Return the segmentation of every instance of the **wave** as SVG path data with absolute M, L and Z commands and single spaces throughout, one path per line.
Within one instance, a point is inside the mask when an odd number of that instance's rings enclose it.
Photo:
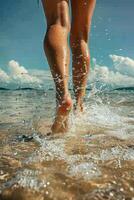
M 6 91 L 11 89 L 0 87 L 0 90 L 4 91 L 5 90 Z
M 0 87 L 0 91 L 44 91 L 42 92 L 46 91 L 44 92 L 49 91 L 53 91 L 56 89 L 52 88 L 46 88 L 48 89 L 42 88 L 29 88 L 31 87 L 23 88 L 10 89 L 12 88 L 8 89 L 10 88 L 4 88 Z M 95 94 L 96 93 L 103 92 L 108 92 L 112 91 L 110 92 L 115 91 L 134 91 L 134 87 L 126 87 L 122 88 L 110 89 L 107 88 L 107 89 L 94 90 L 96 89 L 94 88 L 86 88 L 86 91 L 91 91 L 95 90 Z M 73 91 L 73 89 L 71 88 L 69 88 L 69 91 Z
M 134 91 L 134 87 L 126 87 L 122 88 L 117 88 L 114 90 L 123 90 Z
M 0 86 L 0 91 L 13 91 L 24 90 L 22 91 L 27 90 L 32 90 L 30 91 L 35 90 L 45 90 L 43 88 L 41 89 L 37 88 L 39 89 L 35 88 L 29 88 L 31 87 L 22 88 L 15 88 L 17 89 L 9 88 L 1 88 Z

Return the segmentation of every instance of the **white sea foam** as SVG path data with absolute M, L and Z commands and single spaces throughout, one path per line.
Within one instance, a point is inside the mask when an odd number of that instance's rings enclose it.
M 34 140 L 39 144 L 39 148 L 35 150 L 30 157 L 27 158 L 23 163 L 25 167 L 21 170 L 17 172 L 14 182 L 18 182 L 20 186 L 32 188 L 38 190 L 46 185 L 48 181 L 47 175 L 49 176 L 53 175 L 54 170 L 57 170 L 56 173 L 63 173 L 66 177 L 66 175 L 77 179 L 83 179 L 89 181 L 102 175 L 101 166 L 97 164 L 100 162 L 104 164 L 108 161 L 116 161 L 117 165 L 121 166 L 121 160 L 126 161 L 130 160 L 133 161 L 134 159 L 134 151 L 133 146 L 126 146 L 122 147 L 120 144 L 118 147 L 118 139 L 116 145 L 111 147 L 112 140 L 109 142 L 109 138 L 116 140 L 116 138 L 127 140 L 130 136 L 128 133 L 129 126 L 132 130 L 132 124 L 128 124 L 129 117 L 127 115 L 123 116 L 120 112 L 121 106 L 120 108 L 120 104 L 125 103 L 124 96 L 121 95 L 117 96 L 118 93 L 110 93 L 109 96 L 103 96 L 104 94 L 90 94 L 86 101 L 86 110 L 82 116 L 71 115 L 72 128 L 69 131 L 65 136 L 55 137 L 39 137 L 38 133 L 33 135 Z M 43 163 L 57 163 L 66 163 L 64 168 L 68 168 L 60 172 L 59 171 L 60 167 L 50 165 L 47 172 L 47 167 L 43 167 Z M 84 153 L 81 154 L 81 148 L 79 152 L 81 144 L 77 146 L 75 142 L 78 138 L 84 140 L 84 150 L 87 148 L 87 151 L 83 151 Z M 66 150 L 67 144 L 70 144 L 70 141 L 74 141 L 74 142 L 70 148 L 71 153 Z M 130 100 L 130 95 L 126 100 L 128 104 Z M 37 167 L 39 163 L 39 166 L 36 171 L 36 165 Z M 32 169 L 28 167 L 34 166 Z M 46 176 L 42 176 L 43 172 Z M 51 181 L 54 181 L 55 176 Z M 129 106 L 126 108 L 129 109 Z

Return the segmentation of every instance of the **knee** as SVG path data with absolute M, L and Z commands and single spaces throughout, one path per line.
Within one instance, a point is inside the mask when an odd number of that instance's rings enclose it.
M 60 28 L 63 28 L 69 32 L 70 30 L 70 24 L 69 11 L 68 4 L 66 0 L 61 0 L 63 1 L 58 1 L 60 2 L 56 3 L 56 7 L 55 9 L 50 15 L 47 19 L 47 26 L 49 30 L 52 27 L 50 26 L 58 25 L 62 27 Z

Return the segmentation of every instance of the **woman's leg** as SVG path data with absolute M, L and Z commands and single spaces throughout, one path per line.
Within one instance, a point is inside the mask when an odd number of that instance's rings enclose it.
M 70 29 L 69 10 L 68 0 L 42 0 L 42 2 L 47 21 L 47 30 L 44 41 L 44 48 L 47 58 L 49 64 L 55 84 L 56 89 L 57 111 L 55 119 L 55 121 L 52 127 L 52 131 L 56 133 L 65 131 L 67 127 L 67 120 L 69 113 L 70 108 L 71 109 L 72 105 L 72 101 L 68 91 L 69 62 L 70 58 L 69 52 L 68 41 L 67 42 L 68 34 Z
M 89 70 L 90 60 L 90 56 L 88 46 L 89 31 L 90 31 L 91 22 L 96 0 L 71 0 L 72 14 L 72 18 L 71 31 L 70 40 L 72 52 L 73 60 L 73 80 L 74 90 L 76 101 L 76 109 L 83 111 L 83 98 L 85 94 L 86 87 Z

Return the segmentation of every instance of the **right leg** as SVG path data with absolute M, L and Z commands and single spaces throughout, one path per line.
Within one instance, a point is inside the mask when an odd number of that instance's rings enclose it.
M 44 48 L 47 58 L 53 77 L 55 83 L 56 91 L 57 109 L 57 113 L 55 119 L 55 121 L 52 127 L 52 131 L 57 133 L 63 131 L 66 125 L 67 117 L 68 117 L 69 109 L 71 109 L 72 105 L 72 101 L 69 94 L 68 90 L 69 62 L 69 51 L 68 42 L 67 40 L 70 27 L 69 16 L 69 11 L 68 0 L 42 0 L 42 2 L 47 21 L 47 30 L 44 41 Z
M 87 81 L 89 70 L 90 60 L 90 56 L 88 46 L 88 41 L 91 22 L 96 0 L 71 0 L 72 12 L 72 19 L 71 32 L 70 39 L 72 51 L 73 63 L 73 80 L 74 92 L 76 100 L 76 109 L 83 110 L 83 98 L 85 94 L 85 92 Z

